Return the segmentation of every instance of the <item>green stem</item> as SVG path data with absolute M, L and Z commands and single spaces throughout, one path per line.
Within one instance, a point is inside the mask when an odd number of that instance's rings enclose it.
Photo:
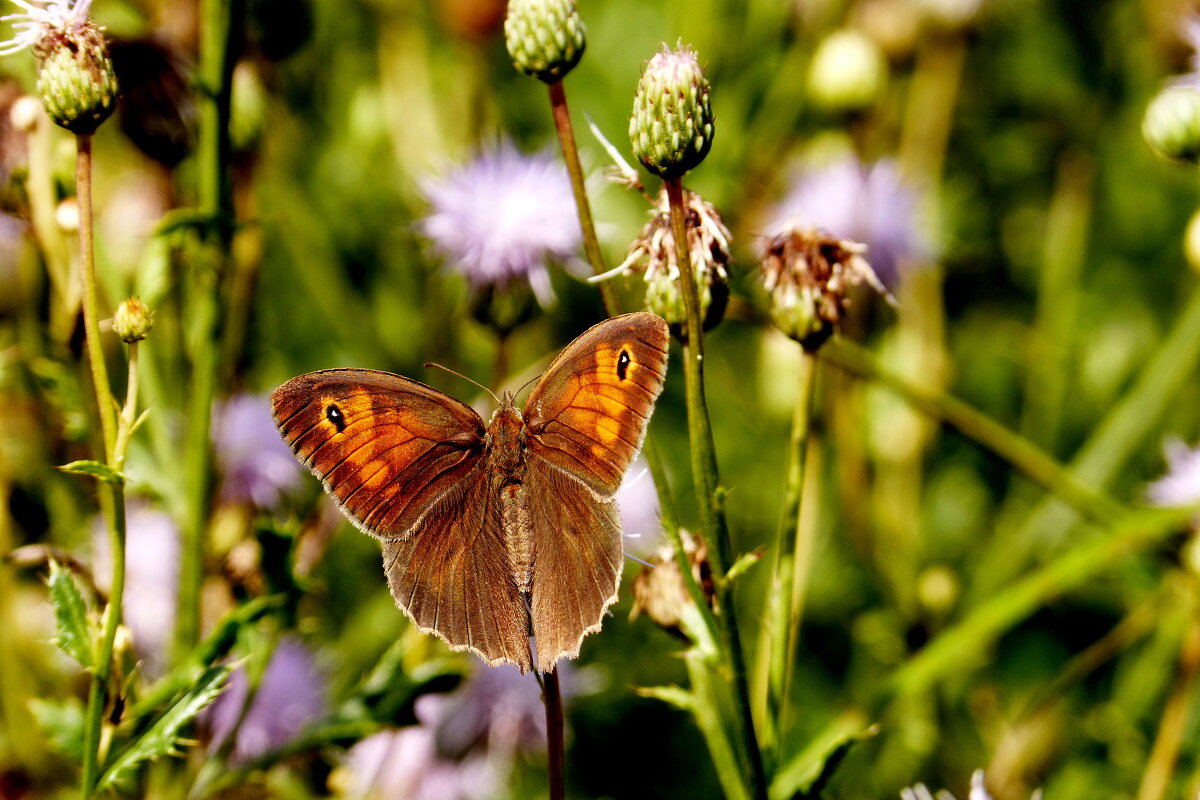
M 565 796 L 564 743 L 563 729 L 564 718 L 561 693 L 557 668 L 543 674 L 543 698 L 546 718 L 548 758 L 548 780 L 550 800 L 563 800 Z
M 83 294 L 83 310 L 86 345 L 101 424 L 106 462 L 111 463 L 116 441 L 116 417 L 99 330 L 97 293 L 93 241 L 92 178 L 92 134 L 79 134 L 77 138 L 76 176 L 77 180 L 77 200 L 80 220 L 78 232 Z
M 825 360 L 852 373 L 880 382 L 925 413 L 943 420 L 1010 463 L 1027 476 L 1084 514 L 1100 522 L 1111 522 L 1125 512 L 1119 503 L 1085 486 L 1073 474 L 1035 445 L 989 417 L 949 394 L 913 382 L 884 368 L 868 351 L 843 339 L 837 339 L 826 344 L 821 353 Z
M 592 218 L 583 171 L 579 159 L 564 88 L 561 79 L 548 85 L 550 101 L 555 125 L 573 191 L 577 212 L 579 217 L 585 252 L 595 274 L 600 275 L 607 271 Z M 619 305 L 614 289 L 608 281 L 600 281 L 599 288 L 606 314 L 610 317 L 619 315 Z
M 777 540 L 773 598 L 774 613 L 771 637 L 769 685 L 771 705 L 770 718 L 774 719 L 776 738 L 785 731 L 787 721 L 783 716 L 789 706 L 790 677 L 794 667 L 794 656 L 799 638 L 801 599 L 798 595 L 808 563 L 807 558 L 797 558 L 797 544 L 801 536 L 801 511 L 814 392 L 817 361 L 815 354 L 805 351 L 801 361 L 789 450 L 787 482 L 784 509 Z
M 664 182 L 668 195 L 676 258 L 680 274 L 679 284 L 684 300 L 687 321 L 684 331 L 685 398 L 688 410 L 688 425 L 692 467 L 703 532 L 709 542 L 709 555 L 714 577 L 721 638 L 731 674 L 738 723 L 753 796 L 763 798 L 767 795 L 766 775 L 754 723 L 744 653 L 737 624 L 732 588 L 726 573 L 732 562 L 732 547 L 724 507 L 725 490 L 720 485 L 711 427 L 706 406 L 703 377 L 703 332 L 699 296 L 692 271 L 687 236 L 682 184 L 680 178 L 666 178 Z
M 1197 678 L 1200 673 L 1200 619 L 1193 599 L 1190 624 L 1183 638 L 1177 673 L 1163 710 L 1155 740 L 1144 771 L 1137 795 L 1137 800 L 1161 800 L 1166 796 L 1178 759 L 1194 700 Z
M 1051 600 L 1093 579 L 1100 573 L 1137 553 L 1160 544 L 1187 526 L 1196 513 L 1195 508 L 1150 510 L 1123 521 L 1103 537 L 1082 543 L 981 603 L 958 623 L 947 629 L 893 673 L 880 689 L 879 700 L 900 696 L 915 696 L 928 691 L 937 680 L 948 675 L 961 675 L 987 661 L 989 648 L 998 636 Z
M 234 214 L 229 164 L 231 149 L 228 130 L 234 52 L 230 46 L 241 17 L 241 0 L 202 0 L 200 74 L 202 85 L 198 160 L 199 210 L 207 221 L 198 254 L 190 324 L 192 328 L 192 369 L 183 470 L 186 512 L 181 529 L 181 562 L 175 642 L 175 659 L 182 658 L 198 641 L 200 626 L 200 592 L 203 576 L 203 559 L 211 490 L 212 458 L 210 435 L 212 408 L 219 376 L 220 290 L 230 256 Z
M 122 603 L 125 580 L 125 536 L 126 530 L 124 486 L 119 482 L 102 485 L 100 495 L 101 512 L 107 521 L 113 565 L 111 592 L 104 614 L 103 630 L 89 689 L 85 721 L 81 788 L 83 799 L 90 798 L 95 790 L 100 760 L 101 734 L 104 710 L 108 703 L 115 637 L 122 620 Z M 106 464 L 118 471 L 124 466 L 123 444 L 128 440 L 124 431 L 118 431 L 118 422 L 99 335 L 98 311 L 93 240 L 92 171 L 91 134 L 77 135 L 77 193 L 80 218 L 78 233 L 82 279 L 85 338 L 102 428 Z M 136 357 L 131 356 L 128 395 L 136 400 Z

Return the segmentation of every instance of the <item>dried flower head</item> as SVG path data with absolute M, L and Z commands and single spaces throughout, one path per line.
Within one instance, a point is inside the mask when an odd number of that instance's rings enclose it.
M 0 45 L 0 54 L 10 54 L 26 48 L 32 49 L 40 62 L 37 90 L 48 115 L 59 125 L 78 134 L 92 133 L 114 111 L 117 92 L 117 79 L 103 33 L 88 17 L 91 0 L 53 0 L 43 3 L 26 0 L 11 0 L 23 10 L 0 18 L 11 23 L 16 33 L 12 39 Z
M 646 302 L 647 308 L 667 320 L 675 330 L 687 319 L 679 284 L 680 271 L 677 262 L 666 189 L 660 191 L 650 212 L 651 219 L 630 245 L 624 261 L 613 270 L 613 274 L 644 268 L 647 287 Z M 729 244 L 731 236 L 716 208 L 697 194 L 684 190 L 684 197 L 689 256 L 700 299 L 705 330 L 712 328 L 723 318 L 729 292 L 727 265 L 730 260 Z
M 685 637 L 687 609 L 692 606 L 693 601 L 686 587 L 671 542 L 659 547 L 647 560 L 649 566 L 644 567 L 634 579 L 632 587 L 633 598 L 630 619 L 634 619 L 643 612 L 657 624 L 672 633 Z M 713 583 L 706 545 L 686 531 L 680 531 L 685 553 L 694 577 L 711 601 L 713 594 Z
M 820 347 L 837 328 L 844 316 L 850 287 L 866 283 L 885 295 L 885 290 L 869 264 L 862 255 L 866 250 L 864 245 L 834 237 L 822 231 L 794 229 L 774 236 L 766 242 L 761 268 L 765 287 L 770 295 L 771 314 L 774 322 L 785 334 L 799 342 L 806 350 L 813 351 Z
M 474 289 L 488 287 L 504 288 L 513 283 L 527 282 L 542 305 L 550 305 L 554 298 L 547 269 L 548 262 L 565 262 L 575 257 L 581 239 L 571 188 L 565 168 L 549 154 L 523 155 L 507 144 L 479 156 L 475 161 L 439 177 L 426 179 L 421 186 L 432 212 L 419 224 L 435 250 L 450 266 L 463 274 Z
M 919 195 L 902 177 L 895 163 L 887 158 L 867 166 L 850 156 L 823 167 L 801 173 L 764 228 L 769 235 L 781 234 L 792 229 L 821 229 L 838 238 L 867 245 L 875 273 L 886 287 L 893 289 L 900 283 L 904 267 L 923 263 L 934 253 L 931 238 L 918 213 Z
M 901 800 L 955 800 L 954 795 L 943 789 L 933 795 L 924 784 L 918 783 L 911 787 L 902 789 L 900 793 Z M 971 777 L 968 800 L 993 800 L 985 785 L 984 771 L 980 769 L 974 772 Z M 1042 794 L 1040 789 L 1033 793 L 1031 800 L 1041 800 Z
M 708 153 L 714 133 L 714 120 L 709 96 L 710 87 L 694 50 L 679 43 L 673 51 L 664 45 L 647 63 L 637 87 L 629 130 L 634 153 L 650 171 L 664 178 L 677 178 L 698 165 Z
M 507 49 L 517 69 L 548 84 L 561 80 L 581 59 L 586 45 L 586 29 L 577 11 L 575 0 L 510 0 L 504 24 Z

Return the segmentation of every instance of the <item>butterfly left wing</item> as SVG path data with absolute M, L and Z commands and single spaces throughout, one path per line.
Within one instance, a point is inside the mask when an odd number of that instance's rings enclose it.
M 424 384 L 391 373 L 361 369 L 331 369 L 298 376 L 278 387 L 272 395 L 272 412 L 280 432 L 298 459 L 312 470 L 348 517 L 364 532 L 381 539 L 404 538 L 438 498 L 443 496 L 483 458 L 485 427 L 472 408 Z

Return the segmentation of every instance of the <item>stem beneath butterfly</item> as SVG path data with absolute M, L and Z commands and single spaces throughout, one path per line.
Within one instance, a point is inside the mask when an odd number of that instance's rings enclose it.
M 697 490 L 702 531 L 709 541 L 709 556 L 713 571 L 722 646 L 732 678 L 734 700 L 752 795 L 761 798 L 767 797 L 766 775 L 754 722 L 743 648 L 741 643 L 731 585 L 726 572 L 732 563 L 732 547 L 724 507 L 724 490 L 720 483 L 711 428 L 705 400 L 703 372 L 703 331 L 699 295 L 691 271 L 682 184 L 680 178 L 665 178 L 664 183 L 669 201 L 671 222 L 675 245 L 676 262 L 679 266 L 679 286 L 683 296 L 687 321 L 684 327 L 684 356 L 685 390 L 693 479 Z
M 556 668 L 548 672 L 542 673 L 543 699 L 546 717 L 549 795 L 551 800 L 562 800 L 565 796 L 564 741 L 564 717 L 558 673 Z

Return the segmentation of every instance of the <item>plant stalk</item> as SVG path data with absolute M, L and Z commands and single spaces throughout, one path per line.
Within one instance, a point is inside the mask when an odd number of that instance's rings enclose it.
M 736 713 L 752 796 L 762 798 L 767 796 L 766 774 L 754 724 L 744 653 L 738 628 L 732 589 L 726 574 L 732 562 L 732 547 L 724 507 L 724 489 L 720 484 L 711 427 L 706 406 L 703 377 L 703 331 L 699 297 L 692 269 L 687 237 L 682 184 L 680 178 L 666 178 L 664 182 L 668 195 L 676 258 L 680 273 L 679 284 L 686 310 L 684 353 L 685 390 L 692 467 L 703 532 L 709 543 L 709 555 L 714 577 L 718 610 L 717 619 L 732 681 Z
M 548 763 L 548 780 L 550 800 L 563 800 L 565 793 L 564 717 L 558 672 L 556 668 L 543 674 L 543 697 L 546 719 Z

